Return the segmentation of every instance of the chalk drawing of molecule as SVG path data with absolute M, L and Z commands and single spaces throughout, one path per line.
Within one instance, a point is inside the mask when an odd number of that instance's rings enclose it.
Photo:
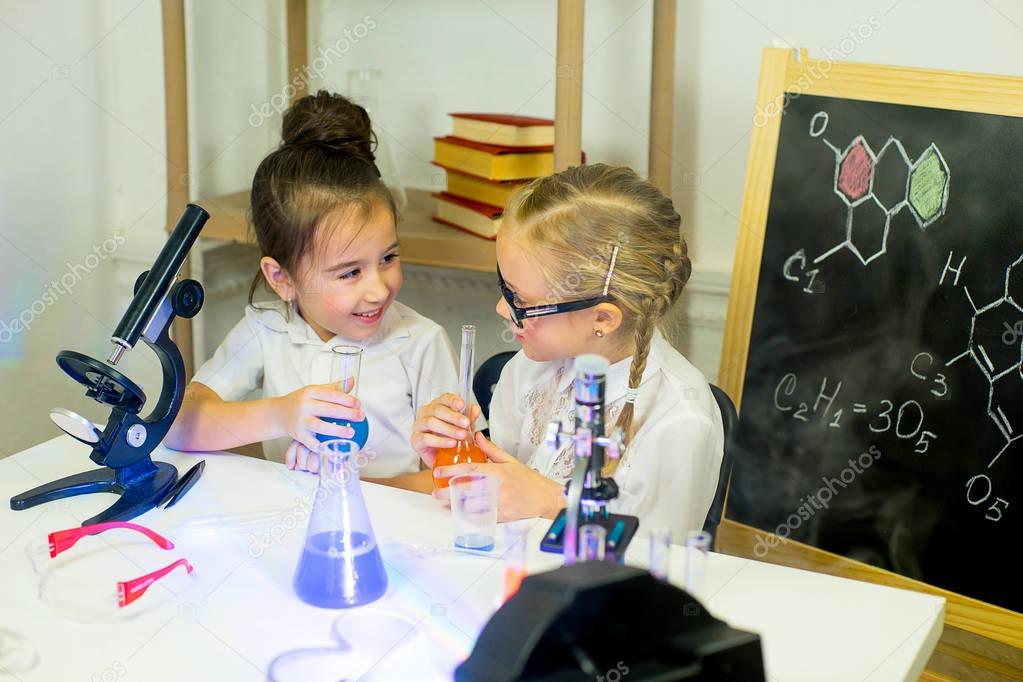
M 906 207 L 910 210 L 921 230 L 925 230 L 945 213 L 948 202 L 950 171 L 937 146 L 933 142 L 915 162 L 910 160 L 901 142 L 890 136 L 879 152 L 875 153 L 862 135 L 856 136 L 843 151 L 822 137 L 830 119 L 827 112 L 819 111 L 811 118 L 809 135 L 820 140 L 835 154 L 834 192 L 847 206 L 846 239 L 813 260 L 816 265 L 842 249 L 849 249 L 865 266 L 885 253 L 891 219 Z M 875 187 L 875 176 L 894 177 L 896 181 Z
M 1023 255 L 1006 268 L 1004 289 L 1001 296 L 993 302 L 978 308 L 964 283 L 963 291 L 974 312 L 970 327 L 966 350 L 947 362 L 947 367 L 966 357 L 971 357 L 990 385 L 987 412 L 1007 442 L 990 463 L 988 468 L 994 465 L 1010 444 L 1023 436 L 1023 402 L 1017 398 L 1023 391 L 1023 296 Z M 964 256 L 956 267 L 952 267 L 953 257 L 951 251 L 939 281 L 939 287 L 952 272 L 955 278 L 949 277 L 953 287 L 958 286 L 959 277 L 966 261 Z

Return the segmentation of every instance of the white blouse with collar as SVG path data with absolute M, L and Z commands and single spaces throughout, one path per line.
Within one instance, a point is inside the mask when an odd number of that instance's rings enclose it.
M 362 477 L 388 477 L 419 470 L 419 458 L 408 441 L 418 409 L 443 393 L 458 391 L 453 349 L 442 327 L 399 302 L 393 302 L 384 314 L 379 331 L 364 342 L 337 336 L 323 342 L 293 306 L 277 301 L 246 307 L 244 317 L 231 331 L 214 354 L 196 373 L 193 380 L 208 386 L 225 401 L 244 400 L 252 391 L 261 389 L 263 398 L 285 395 L 310 384 L 322 384 L 337 380 L 332 375 L 332 346 L 355 345 L 364 348 L 357 392 L 370 425 L 366 451 L 371 460 L 361 471 Z M 290 438 L 279 438 L 262 444 L 268 460 L 283 462 Z
M 702 528 L 716 489 L 723 452 L 723 432 L 721 414 L 703 374 L 656 332 L 653 337 L 635 408 L 634 436 L 614 477 L 621 493 L 609 508 L 613 512 L 638 516 L 644 529 L 671 528 L 676 542 L 684 542 L 685 532 Z M 569 480 L 575 462 L 571 444 L 567 444 L 554 454 L 543 443 L 546 425 L 554 420 L 571 423 L 574 418 L 573 359 L 547 362 L 533 362 L 520 351 L 506 364 L 492 398 L 489 425 L 494 442 L 534 470 L 560 483 Z M 613 426 L 623 408 L 631 357 L 612 364 L 606 379 L 606 423 Z

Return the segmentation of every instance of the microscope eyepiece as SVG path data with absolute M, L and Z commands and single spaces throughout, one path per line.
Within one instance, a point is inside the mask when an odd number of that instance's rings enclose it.
M 109 358 L 110 364 L 116 364 L 126 350 L 133 348 L 159 308 L 188 253 L 209 217 L 209 213 L 197 205 L 189 204 L 132 300 L 111 337 L 115 347 Z

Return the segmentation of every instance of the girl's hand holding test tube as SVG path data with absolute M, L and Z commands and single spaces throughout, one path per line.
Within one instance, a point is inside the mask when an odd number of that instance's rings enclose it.
M 455 393 L 445 393 L 432 401 L 421 409 L 414 424 L 411 439 L 412 446 L 426 464 L 432 469 L 438 450 L 455 447 L 456 441 L 466 439 L 471 432 L 472 426 L 481 414 L 480 406 L 476 404 L 470 405 L 470 417 L 463 415 L 464 401 Z
M 475 433 L 475 443 L 490 461 L 483 464 L 468 463 L 439 467 L 434 472 L 434 476 L 446 478 L 475 471 L 498 478 L 498 520 L 502 522 L 511 520 L 541 516 L 553 518 L 564 505 L 562 485 L 533 470 L 480 434 Z M 463 401 L 457 395 L 448 393 L 437 398 L 422 409 L 414 426 L 411 441 L 414 448 L 426 464 L 433 467 L 437 450 L 453 447 L 455 440 L 465 438 L 479 414 L 479 405 L 472 405 L 471 418 L 467 418 L 461 411 L 464 407 Z M 451 494 L 447 488 L 440 488 L 433 491 L 434 498 L 449 503 Z

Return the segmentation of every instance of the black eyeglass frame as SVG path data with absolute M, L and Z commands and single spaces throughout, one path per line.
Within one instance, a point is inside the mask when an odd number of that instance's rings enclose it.
M 507 286 L 498 267 L 497 272 L 498 283 L 503 297 L 506 303 L 513 321 L 517 328 L 523 328 L 523 320 L 529 318 L 535 318 L 581 310 L 593 307 L 601 303 L 614 301 L 613 297 L 605 294 L 595 297 L 542 305 L 523 307 L 517 306 L 514 302 L 515 295 Z

